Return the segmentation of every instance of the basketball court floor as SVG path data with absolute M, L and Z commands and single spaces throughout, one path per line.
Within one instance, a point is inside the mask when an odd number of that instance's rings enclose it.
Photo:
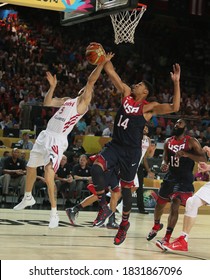
M 154 241 L 147 241 L 146 237 L 153 224 L 153 214 L 145 215 L 137 213 L 132 213 L 130 218 L 131 226 L 128 232 L 125 242 L 119 246 L 113 245 L 113 239 L 117 231 L 104 228 L 93 228 L 91 223 L 96 216 L 96 211 L 81 211 L 77 220 L 78 226 L 71 226 L 67 217 L 65 211 L 59 211 L 60 221 L 59 227 L 55 229 L 48 229 L 49 210 L 35 210 L 31 209 L 20 211 L 15 211 L 12 209 L 0 209 L 0 259 L 3 260 L 210 260 L 210 250 L 209 215 L 198 215 L 197 222 L 192 231 L 189 243 L 189 252 L 171 253 L 163 252 L 155 246 L 155 240 L 164 236 L 168 214 L 164 214 L 162 220 L 164 224 L 164 229 L 160 231 Z M 178 237 L 182 227 L 183 214 L 181 214 L 173 235 L 174 237 Z M 121 215 L 117 214 L 118 222 Z

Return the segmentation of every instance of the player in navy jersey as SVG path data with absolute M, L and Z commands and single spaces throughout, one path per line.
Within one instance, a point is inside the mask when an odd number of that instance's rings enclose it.
M 118 232 L 114 239 L 114 244 L 119 245 L 125 240 L 127 231 L 130 225 L 129 219 L 132 203 L 132 198 L 131 189 L 141 156 L 141 146 L 140 144 L 143 137 L 143 130 L 146 122 L 150 120 L 154 114 L 167 114 L 178 111 L 180 107 L 180 68 L 179 64 L 173 65 L 173 72 L 171 72 L 171 77 L 174 87 L 174 94 L 172 104 L 161 104 L 157 102 L 153 102 L 149 103 L 145 100 L 149 94 L 151 94 L 153 90 L 152 85 L 147 81 L 142 81 L 130 87 L 122 81 L 116 72 L 111 62 L 107 62 L 104 66 L 104 69 L 114 85 L 122 95 L 122 103 L 116 115 L 114 123 L 114 129 L 112 139 L 103 149 L 93 165 L 92 170 L 92 177 L 96 192 L 103 198 L 105 195 L 105 190 L 106 185 L 104 173 L 107 170 L 112 170 L 118 163 L 120 171 L 120 184 L 122 189 L 123 209 L 122 221 L 118 230 Z M 75 217 L 79 210 L 80 209 L 70 209 L 66 212 L 68 216 Z M 107 207 L 104 211 L 104 219 L 105 219 L 112 214 Z
M 47 72 L 47 78 L 50 88 L 44 99 L 44 106 L 58 107 L 59 108 L 55 114 L 51 118 L 48 122 L 46 129 L 40 133 L 30 153 L 30 157 L 27 165 L 26 188 L 24 197 L 20 203 L 14 207 L 14 210 L 21 210 L 28 206 L 31 206 L 35 204 L 35 200 L 31 194 L 36 177 L 36 168 L 43 165 L 45 168 L 45 178 L 48 189 L 51 207 L 49 228 L 56 228 L 59 224 L 59 219 L 57 211 L 57 205 L 56 201 L 57 195 L 54 178 L 56 172 L 59 167 L 62 156 L 68 146 L 68 141 L 67 137 L 77 123 L 84 115 L 87 111 L 92 98 L 93 88 L 100 75 L 105 63 L 112 58 L 114 54 L 108 53 L 105 59 L 101 64 L 97 65 L 88 78 L 86 85 L 79 93 L 77 97 L 73 99 L 69 97 L 59 98 L 53 97 L 54 91 L 58 82 L 55 74 L 54 76 L 49 72 Z
M 206 182 L 197 192 L 195 192 L 193 196 L 187 200 L 184 217 L 181 235 L 177 238 L 171 243 L 164 244 L 163 246 L 165 250 L 170 251 L 188 251 L 188 243 L 189 235 L 195 223 L 198 213 L 198 209 L 202 206 L 206 205 L 210 205 L 210 182 Z M 198 166 L 198 170 L 201 172 L 210 172 L 210 165 L 206 162 L 199 162 Z M 204 145 L 203 150 L 207 155 L 210 159 L 210 147 Z
M 163 245 L 167 244 L 169 241 L 178 219 L 180 205 L 185 206 L 187 199 L 193 195 L 194 189 L 193 183 L 194 179 L 193 171 L 195 162 L 207 160 L 200 144 L 197 139 L 185 134 L 186 130 L 186 123 L 183 119 L 179 119 L 175 124 L 172 137 L 166 139 L 164 146 L 163 162 L 161 168 L 163 172 L 167 172 L 164 177 L 163 181 L 159 190 L 158 197 L 154 213 L 154 225 L 147 237 L 148 241 L 153 239 L 157 234 L 158 231 L 162 229 L 163 225 L 160 221 L 165 205 L 169 202 L 171 202 L 170 211 L 166 232 L 164 238 L 156 241 L 156 245 L 161 249 L 164 249 Z

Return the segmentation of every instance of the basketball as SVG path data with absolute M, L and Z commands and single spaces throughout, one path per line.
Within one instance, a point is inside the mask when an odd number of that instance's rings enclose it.
M 91 64 L 93 65 L 97 65 L 101 63 L 105 60 L 105 56 L 106 56 L 105 52 L 101 44 L 97 43 L 90 43 L 88 47 L 86 49 L 86 53 L 85 53 L 87 61 Z

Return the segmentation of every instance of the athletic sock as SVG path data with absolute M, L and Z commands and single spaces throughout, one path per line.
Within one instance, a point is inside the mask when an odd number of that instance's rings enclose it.
M 184 236 L 185 241 L 188 242 L 189 234 L 185 233 L 186 232 L 181 232 L 181 236 Z
M 123 226 L 127 225 L 130 214 L 131 213 L 125 214 L 123 212 L 122 219 L 122 223 L 121 221 L 122 226 Z
M 167 227 L 166 233 L 164 239 L 165 241 L 169 242 L 170 239 L 173 232 L 173 228 L 169 227 Z
M 30 192 L 25 192 L 25 195 L 26 199 L 31 199 L 32 195 L 32 193 Z
M 51 213 L 52 215 L 56 215 L 57 213 L 57 207 L 53 207 L 55 208 L 51 208 Z

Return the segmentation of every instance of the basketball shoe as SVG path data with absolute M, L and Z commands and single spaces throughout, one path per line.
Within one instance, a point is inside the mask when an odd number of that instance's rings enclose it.
M 65 210 L 71 224 L 73 225 L 77 224 L 75 222 L 75 220 L 78 216 L 79 212 L 79 210 L 75 207 L 71 208 L 66 208 Z
M 57 213 L 53 215 L 51 213 L 50 217 L 49 228 L 52 228 L 50 229 L 58 227 L 59 223 L 59 217 Z
M 33 196 L 27 197 L 28 196 L 24 196 L 21 202 L 14 207 L 13 209 L 16 210 L 22 210 L 29 206 L 33 206 L 36 202 Z
M 180 236 L 171 243 L 165 244 L 163 246 L 165 250 L 170 251 L 188 251 L 188 244 L 185 239 L 185 236 Z
M 115 213 L 113 213 L 109 218 L 109 220 L 107 224 L 106 225 L 107 228 L 110 229 L 118 229 L 119 228 L 119 224 L 117 223 L 116 222 Z
M 164 245 L 168 245 L 169 243 L 169 241 L 168 243 L 164 237 L 162 240 L 157 240 L 155 244 L 156 244 L 156 246 L 162 250 L 165 250 Z
M 163 228 L 163 224 L 157 224 L 159 225 L 155 225 L 149 233 L 146 239 L 149 241 L 151 240 L 157 235 L 158 231 L 159 231 Z
M 105 223 L 106 219 L 110 217 L 111 216 L 113 212 L 112 211 L 107 205 L 103 205 L 99 211 L 97 216 L 93 223 L 93 226 L 100 227 Z
M 122 223 L 122 221 L 119 227 L 118 232 L 115 237 L 114 239 L 114 243 L 115 245 L 119 245 L 124 242 L 124 241 L 126 237 L 127 232 L 130 226 L 130 223 L 129 222 L 125 225 L 123 227 Z

